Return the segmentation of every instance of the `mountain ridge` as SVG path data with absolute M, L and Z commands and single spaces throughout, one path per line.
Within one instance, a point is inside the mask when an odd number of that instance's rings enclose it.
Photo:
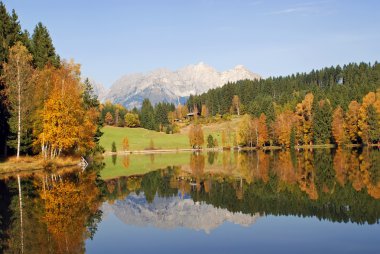
M 161 101 L 177 104 L 179 100 L 183 101 L 187 97 L 191 95 L 200 94 L 214 88 L 220 87 L 229 82 L 234 82 L 246 79 L 252 80 L 261 79 L 260 75 L 252 72 L 242 65 L 238 65 L 231 69 L 220 72 L 214 68 L 202 62 L 186 66 L 175 71 L 164 68 L 159 68 L 146 73 L 135 73 L 124 75 L 114 82 L 105 95 L 103 93 L 100 97 L 104 100 L 108 100 L 112 102 L 121 104 L 130 109 L 134 107 L 140 107 L 144 98 L 149 98 L 153 105 Z M 98 88 L 97 90 L 106 91 Z

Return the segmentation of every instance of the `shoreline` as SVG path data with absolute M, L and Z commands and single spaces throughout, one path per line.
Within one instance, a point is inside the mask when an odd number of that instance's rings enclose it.
M 196 149 L 188 148 L 166 149 L 153 149 L 137 150 L 133 150 L 113 152 L 107 151 L 103 153 L 104 156 L 115 155 L 141 154 L 163 154 L 167 153 L 190 152 L 211 152 L 234 151 L 256 151 L 260 150 L 264 151 L 287 150 L 291 150 L 291 148 L 287 148 L 279 146 L 265 146 L 260 148 L 254 147 L 249 147 L 225 148 L 221 147 L 213 148 L 202 148 Z M 333 144 L 323 144 L 321 145 L 304 145 L 294 146 L 294 149 L 298 150 L 317 149 L 336 149 L 340 146 Z M 354 144 L 349 144 L 340 147 L 344 149 L 349 149 L 361 147 L 380 147 L 378 144 L 370 144 L 366 145 Z
M 41 158 L 31 157 L 20 157 L 19 161 L 12 157 L 0 163 L 0 175 L 23 173 L 29 172 L 30 173 L 37 171 L 50 170 L 57 170 L 64 169 L 70 167 L 78 167 L 81 162 L 80 158 L 74 157 L 63 157 L 56 160 L 45 160 Z

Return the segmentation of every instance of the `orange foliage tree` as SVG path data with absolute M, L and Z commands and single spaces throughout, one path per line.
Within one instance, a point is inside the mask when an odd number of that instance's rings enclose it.
M 268 131 L 266 123 L 266 117 L 264 113 L 262 113 L 259 118 L 258 120 L 258 124 L 257 128 L 258 132 L 257 145 L 259 146 L 263 146 L 268 140 Z
M 332 118 L 332 134 L 336 143 L 340 146 L 341 145 L 347 142 L 347 138 L 345 130 L 346 128 L 344 118 L 344 114 L 343 109 L 339 106 L 334 110 Z
M 281 145 L 286 147 L 290 147 L 290 139 L 292 128 L 294 125 L 296 121 L 296 119 L 294 115 L 290 110 L 287 110 L 277 115 L 274 125 L 273 123 L 274 134 L 277 140 L 277 143 Z
M 359 129 L 358 125 L 359 115 L 360 104 L 356 101 L 351 101 L 348 107 L 348 110 L 346 114 L 346 127 L 348 136 L 351 142 L 356 143 L 358 142 L 359 137 L 358 133 Z

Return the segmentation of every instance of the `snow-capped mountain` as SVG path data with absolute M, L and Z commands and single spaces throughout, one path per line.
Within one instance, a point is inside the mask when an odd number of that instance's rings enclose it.
M 258 214 L 252 215 L 248 214 L 244 214 L 240 212 L 234 213 L 222 208 L 217 208 L 212 205 L 201 202 L 195 202 L 190 198 L 185 199 L 178 196 L 163 198 L 156 196 L 151 204 L 147 202 L 143 193 L 138 194 L 131 194 L 124 200 L 117 200 L 114 204 L 104 203 L 102 209 L 105 214 L 113 213 L 117 217 L 125 224 L 143 227 L 151 226 L 163 229 L 174 229 L 178 227 L 183 227 L 199 231 L 202 230 L 208 233 L 221 225 L 225 222 L 229 222 L 245 226 L 249 226 L 255 223 L 260 216 Z
M 262 78 L 258 75 L 247 69 L 243 66 L 239 65 L 232 69 L 223 72 L 219 72 L 215 69 L 201 62 L 195 65 L 190 65 L 176 71 L 171 71 L 167 69 L 158 69 L 145 74 L 139 73 L 126 75 L 122 77 L 113 84 L 105 97 L 105 99 L 114 103 L 118 103 L 122 104 L 128 108 L 140 107 L 144 98 L 149 98 L 153 104 L 163 101 L 176 103 L 181 99 L 188 97 L 191 94 L 199 94 L 207 91 L 213 88 L 220 87 L 228 82 L 233 82 L 246 79 L 253 80 Z

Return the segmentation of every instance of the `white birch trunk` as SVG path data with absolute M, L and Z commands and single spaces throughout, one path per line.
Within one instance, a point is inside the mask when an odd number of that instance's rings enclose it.
M 17 76 L 18 94 L 18 123 L 17 140 L 17 159 L 19 159 L 20 152 L 20 148 L 21 130 L 21 88 L 20 73 L 19 60 L 17 60 Z
M 19 200 L 19 204 L 20 218 L 20 227 L 21 249 L 21 253 L 24 253 L 24 240 L 23 223 L 23 217 L 22 200 L 22 195 L 21 184 L 20 177 L 21 176 L 17 175 L 18 181 Z

